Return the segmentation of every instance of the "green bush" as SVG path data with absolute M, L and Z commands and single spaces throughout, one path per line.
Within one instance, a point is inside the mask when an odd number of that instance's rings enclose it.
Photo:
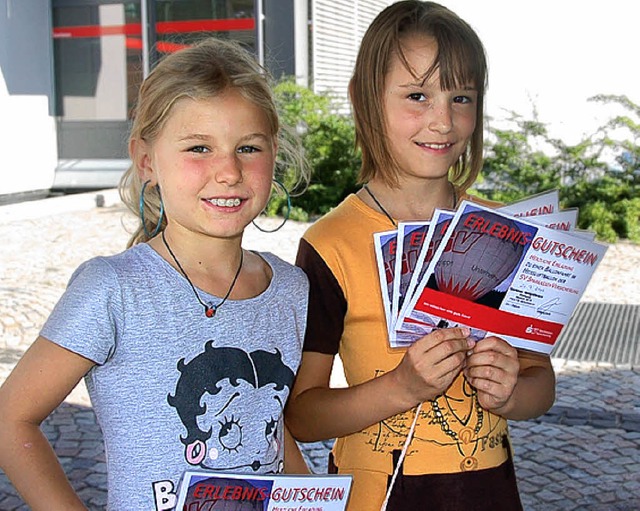
M 580 210 L 580 220 L 579 225 L 583 228 L 596 232 L 599 239 L 608 242 L 615 242 L 618 238 L 618 234 L 613 226 L 616 219 L 616 214 L 606 202 L 600 201 L 585 204 Z
M 360 166 L 360 158 L 355 149 L 355 132 L 351 117 L 337 112 L 330 96 L 323 94 L 317 94 L 305 87 L 298 85 L 291 79 L 285 79 L 275 85 L 275 93 L 282 125 L 295 128 L 302 141 L 306 157 L 311 167 L 311 179 L 308 189 L 301 195 L 292 199 L 296 216 L 316 216 L 326 213 L 350 193 L 357 190 L 357 176 Z
M 487 138 L 481 179 L 476 187 L 486 198 L 505 203 L 514 202 L 527 196 L 543 192 L 560 186 L 561 178 L 561 170 L 554 159 L 540 149 L 533 146 L 547 140 L 547 129 L 541 122 L 524 120 L 515 114 L 511 120 L 515 125 L 515 129 L 490 129 Z
M 485 197 L 503 202 L 511 202 L 529 195 L 558 188 L 562 207 L 578 207 L 579 213 L 578 227 L 595 231 L 599 239 L 612 242 L 622 237 L 638 242 L 640 226 L 640 148 L 637 143 L 640 136 L 640 126 L 628 116 L 620 116 L 613 119 L 594 134 L 575 145 L 568 145 L 561 140 L 550 137 L 545 125 L 536 120 L 526 120 L 516 114 L 512 116 L 513 129 L 489 129 L 485 150 L 485 158 L 481 179 L 475 187 Z M 622 96 L 596 96 L 593 101 L 614 102 L 631 111 L 633 116 L 640 117 L 640 108 Z M 610 132 L 624 130 L 632 137 L 621 141 L 610 136 Z

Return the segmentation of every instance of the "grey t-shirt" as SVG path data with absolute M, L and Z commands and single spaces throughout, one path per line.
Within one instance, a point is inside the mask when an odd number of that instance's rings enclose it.
M 206 317 L 187 280 L 146 244 L 140 244 L 118 255 L 91 259 L 75 271 L 65 292 L 41 331 L 42 336 L 97 363 L 85 378 L 96 416 L 104 435 L 108 477 L 108 511 L 157 511 L 173 509 L 180 479 L 186 469 L 202 469 L 251 474 L 273 473 L 283 471 L 283 409 L 300 362 L 308 299 L 308 282 L 303 272 L 269 253 L 260 254 L 274 270 L 271 284 L 261 295 L 244 301 L 227 300 L 213 318 Z M 198 289 L 201 299 L 217 304 L 221 300 Z

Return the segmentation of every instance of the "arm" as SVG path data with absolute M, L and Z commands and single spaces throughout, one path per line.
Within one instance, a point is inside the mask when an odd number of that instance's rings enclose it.
M 0 466 L 12 482 L 27 504 L 35 511 L 71 511 L 87 510 L 72 488 L 51 446 L 40 430 L 40 424 L 64 399 L 92 366 L 93 362 L 61 347 L 40 336 L 27 351 L 0 389 Z
M 284 471 L 288 474 L 309 474 L 311 473 L 294 438 L 292 436 L 287 427 L 285 425 L 284 435 L 285 457 L 285 464 Z
M 437 330 L 415 342 L 407 351 L 400 364 L 394 370 L 356 386 L 336 389 L 328 387 L 334 356 L 313 352 L 305 352 L 286 410 L 287 424 L 295 438 L 302 441 L 314 441 L 344 436 L 361 430 L 398 413 L 404 412 L 424 401 L 436 397 L 449 387 L 464 365 L 466 353 L 474 344 L 468 339 L 469 329 L 452 328 Z
M 477 343 L 468 359 L 465 374 L 469 383 L 477 389 L 479 402 L 485 409 L 511 420 L 525 420 L 543 415 L 552 405 L 555 399 L 555 377 L 549 356 L 515 349 L 498 337 L 490 336 Z

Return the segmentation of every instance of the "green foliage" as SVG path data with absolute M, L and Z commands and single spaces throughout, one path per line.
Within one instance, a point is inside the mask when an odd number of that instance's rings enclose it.
M 550 137 L 545 125 L 536 120 L 525 120 L 514 114 L 511 120 L 514 125 L 514 129 L 490 129 L 485 149 L 486 153 L 483 169 L 483 180 L 478 183 L 477 187 L 481 194 L 491 199 L 503 202 L 510 202 L 555 188 L 559 189 L 562 207 L 579 207 L 579 227 L 595 231 L 599 239 L 612 242 L 620 237 L 638 241 L 640 226 L 640 147 L 637 142 L 640 137 L 640 125 L 629 116 L 620 116 L 611 120 L 594 135 L 574 145 L 568 145 L 561 140 Z M 613 102 L 630 111 L 633 116 L 640 117 L 640 108 L 624 96 L 596 96 L 593 101 Z M 610 136 L 614 132 L 626 131 L 628 137 L 621 140 Z
M 535 121 L 527 121 L 514 114 L 512 121 L 516 125 L 515 129 L 490 129 L 486 147 L 482 173 L 484 181 L 480 188 L 488 198 L 501 202 L 509 203 L 527 196 L 559 187 L 561 179 L 561 172 L 554 159 L 547 155 L 543 150 L 533 147 L 537 143 L 544 142 L 547 137 L 546 127 L 542 123 Z
M 350 116 L 341 114 L 336 111 L 330 97 L 323 94 L 317 94 L 305 87 L 296 84 L 289 78 L 278 83 L 274 89 L 282 124 L 295 128 L 302 140 L 306 158 L 310 164 L 312 173 L 308 189 L 301 195 L 293 200 L 298 215 L 303 211 L 308 215 L 319 215 L 325 213 L 335 206 L 347 195 L 357 190 L 357 176 L 360 166 L 360 158 L 355 149 L 353 121 Z
M 602 201 L 593 202 L 585 204 L 580 210 L 580 225 L 597 233 L 599 239 L 608 242 L 615 242 L 618 236 L 613 226 L 616 216 L 613 210 L 609 208 L 608 204 Z

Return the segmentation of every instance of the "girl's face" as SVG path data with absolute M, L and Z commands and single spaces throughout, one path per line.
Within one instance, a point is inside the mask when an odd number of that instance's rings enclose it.
M 399 165 L 399 174 L 401 181 L 414 177 L 434 179 L 446 178 L 449 170 L 465 150 L 476 126 L 477 92 L 471 84 L 468 88 L 445 91 L 440 88 L 439 74 L 436 70 L 426 83 L 413 77 L 398 56 L 394 54 L 386 78 L 383 105 L 390 152 Z M 424 36 L 409 36 L 403 42 L 404 54 L 415 75 L 419 77 L 424 75 L 431 65 L 437 53 L 437 44 L 433 38 Z
M 188 230 L 216 237 L 229 238 L 241 235 L 244 229 L 265 207 L 270 193 L 277 146 L 264 111 L 234 90 L 228 90 L 213 98 L 196 100 L 184 97 L 175 103 L 162 130 L 148 152 L 149 179 L 153 174 L 160 187 L 167 217 Z

